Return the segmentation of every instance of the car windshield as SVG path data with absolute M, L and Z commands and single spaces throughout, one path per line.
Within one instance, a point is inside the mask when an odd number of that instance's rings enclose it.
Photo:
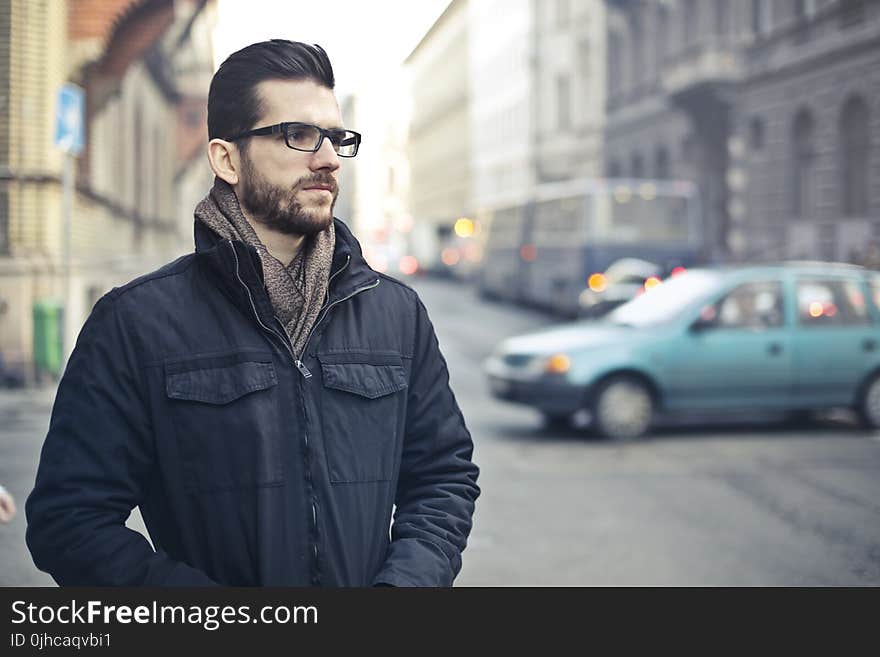
M 640 326 L 647 326 L 665 323 L 675 318 L 688 306 L 702 297 L 718 284 L 721 278 L 720 274 L 711 271 L 693 270 L 668 279 L 662 283 L 616 309 L 608 316 L 607 321 L 617 325 Z

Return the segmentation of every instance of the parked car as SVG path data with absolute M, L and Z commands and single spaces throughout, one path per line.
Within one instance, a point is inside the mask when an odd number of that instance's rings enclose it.
M 691 270 L 670 278 L 599 320 L 581 320 L 503 341 L 484 365 L 492 393 L 498 398 L 535 407 L 553 422 L 586 412 L 599 434 L 615 439 L 633 438 L 648 432 L 657 413 L 711 410 L 769 410 L 802 411 L 844 406 L 854 408 L 869 427 L 880 427 L 880 273 L 855 266 L 822 262 Z
M 578 297 L 579 317 L 590 318 L 600 317 L 644 292 L 646 287 L 660 281 L 662 273 L 660 265 L 639 258 L 623 258 L 611 264 L 605 272 L 595 273 L 590 276 L 586 287 Z

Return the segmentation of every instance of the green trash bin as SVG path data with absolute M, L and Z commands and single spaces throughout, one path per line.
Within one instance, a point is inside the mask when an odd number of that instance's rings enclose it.
M 41 299 L 35 301 L 33 305 L 33 330 L 34 362 L 37 375 L 48 373 L 56 377 L 60 374 L 61 370 L 63 354 L 63 303 L 53 299 Z

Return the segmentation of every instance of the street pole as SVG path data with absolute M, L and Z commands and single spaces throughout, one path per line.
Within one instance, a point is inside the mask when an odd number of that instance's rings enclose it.
M 68 358 L 68 352 L 72 351 L 73 314 L 72 309 L 73 294 L 72 289 L 72 219 L 74 200 L 75 158 L 82 150 L 84 143 L 85 109 L 85 93 L 78 85 L 66 83 L 59 88 L 56 109 L 54 143 L 62 152 L 62 251 L 61 258 L 63 293 L 63 304 L 60 331 L 60 367 L 63 374 Z
M 63 155 L 62 191 L 62 266 L 63 288 L 62 330 L 61 343 L 61 373 L 66 367 L 70 341 L 72 313 L 71 308 L 72 299 L 71 260 L 71 243 L 73 198 L 75 171 L 74 166 L 75 156 L 66 151 Z

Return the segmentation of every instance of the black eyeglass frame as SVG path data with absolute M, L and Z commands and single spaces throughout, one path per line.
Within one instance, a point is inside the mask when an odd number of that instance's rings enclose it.
M 278 124 L 267 126 L 246 131 L 227 139 L 227 141 L 235 141 L 246 137 L 282 134 L 287 147 L 301 152 L 317 152 L 321 147 L 325 138 L 329 139 L 333 145 L 332 134 L 343 132 L 343 139 L 339 146 L 348 145 L 348 140 L 353 138 L 355 142 L 354 154 L 344 155 L 333 149 L 341 157 L 356 157 L 361 141 L 361 134 L 351 130 L 338 128 L 330 129 L 325 129 L 315 125 L 301 122 L 283 122 Z M 288 130 L 290 126 L 316 129 L 321 134 L 314 149 L 305 149 L 293 146 L 289 143 Z

